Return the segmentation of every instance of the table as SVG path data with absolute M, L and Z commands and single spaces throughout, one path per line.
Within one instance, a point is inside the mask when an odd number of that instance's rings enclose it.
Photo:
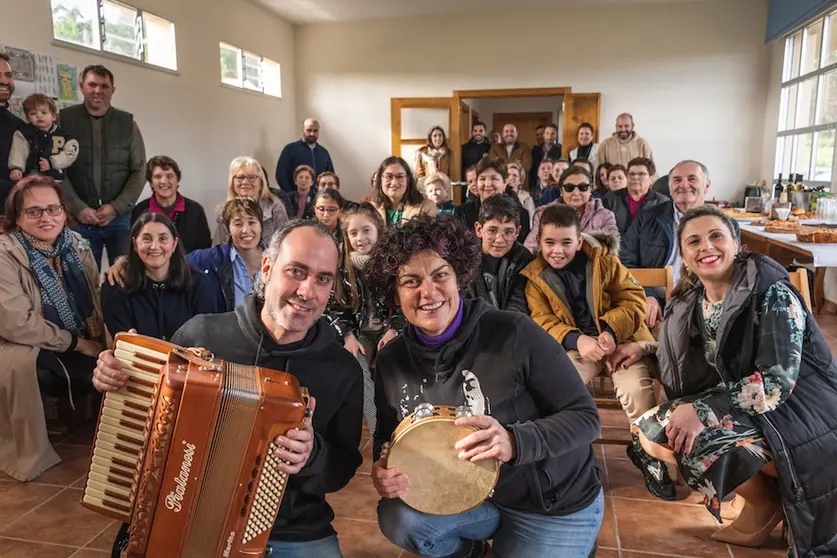
M 763 227 L 753 226 L 746 221 L 739 221 L 742 245 L 752 252 L 757 252 L 768 256 L 785 266 L 791 265 L 795 259 L 798 263 L 813 264 L 815 269 L 813 298 L 816 310 L 821 311 L 825 300 L 823 285 L 826 267 L 837 267 L 837 244 L 824 244 L 806 243 L 798 241 L 795 234 L 766 233 Z

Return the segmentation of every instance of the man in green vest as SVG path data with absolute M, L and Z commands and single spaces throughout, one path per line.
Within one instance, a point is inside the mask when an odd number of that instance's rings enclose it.
M 63 183 L 66 200 L 69 210 L 79 223 L 75 230 L 90 241 L 97 263 L 101 264 L 103 247 L 107 249 L 108 258 L 111 263 L 124 252 L 130 237 L 131 211 L 145 184 L 145 148 L 142 136 L 132 114 L 112 107 L 111 100 L 115 90 L 113 73 L 103 66 L 93 65 L 85 68 L 80 79 L 80 86 L 84 99 L 83 104 L 65 108 L 59 113 L 60 125 L 80 143 L 79 155 L 74 165 L 68 169 L 67 178 Z

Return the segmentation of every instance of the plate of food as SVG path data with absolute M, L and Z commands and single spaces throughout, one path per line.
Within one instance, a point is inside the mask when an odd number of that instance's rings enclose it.
M 801 242 L 822 244 L 829 243 L 837 243 L 837 232 L 834 228 L 822 227 L 801 227 L 796 233 L 797 240 Z

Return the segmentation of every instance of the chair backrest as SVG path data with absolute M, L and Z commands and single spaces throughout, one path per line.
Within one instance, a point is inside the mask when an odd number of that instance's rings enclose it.
M 633 268 L 629 270 L 631 274 L 643 288 L 661 287 L 665 287 L 665 299 L 668 301 L 674 288 L 673 266 L 668 265 L 663 268 Z
M 807 309 L 809 312 L 813 312 L 811 299 L 810 286 L 808 280 L 808 270 L 801 267 L 789 273 L 791 284 L 799 291 L 802 296 Z

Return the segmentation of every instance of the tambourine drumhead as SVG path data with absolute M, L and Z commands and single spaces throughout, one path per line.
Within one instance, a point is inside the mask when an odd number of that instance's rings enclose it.
M 416 420 L 411 416 L 401 423 L 408 423 L 395 437 L 387 458 L 387 467 L 396 469 L 407 474 L 411 486 L 401 500 L 420 512 L 438 515 L 450 515 L 465 512 L 479 505 L 490 496 L 499 476 L 499 463 L 495 458 L 474 463 L 458 459 L 455 444 L 476 429 L 455 426 L 453 416 L 437 416 Z

